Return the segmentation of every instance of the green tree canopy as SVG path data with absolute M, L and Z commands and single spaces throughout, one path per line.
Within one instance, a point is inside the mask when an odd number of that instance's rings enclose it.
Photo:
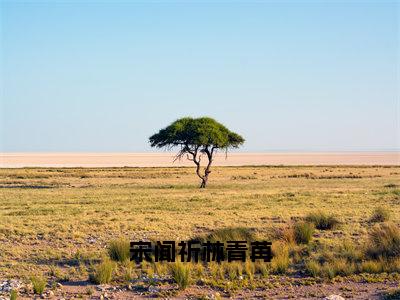
M 232 148 L 237 148 L 246 141 L 240 135 L 229 130 L 225 126 L 213 119 L 208 117 L 194 118 L 186 117 L 177 120 L 149 138 L 150 143 L 152 147 L 162 148 L 166 148 L 170 149 L 176 146 L 181 147 L 177 155 L 179 159 L 186 154 L 189 160 L 192 160 L 197 166 L 197 174 L 202 180 L 202 187 L 206 186 L 214 153 L 219 149 L 227 151 Z M 201 154 L 205 154 L 208 159 L 208 163 L 205 169 L 204 175 L 200 175 L 200 166 Z
M 167 127 L 150 137 L 151 146 L 160 148 L 167 147 L 185 145 L 195 145 L 213 147 L 223 149 L 236 148 L 244 142 L 244 139 L 239 135 L 227 129 L 225 126 L 213 119 L 208 117 L 196 118 L 186 117 L 177 120 Z

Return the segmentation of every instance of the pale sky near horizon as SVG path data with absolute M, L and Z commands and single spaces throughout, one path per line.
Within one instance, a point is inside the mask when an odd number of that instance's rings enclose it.
M 214 2 L 160 1 L 154 2 L 122 1 L 115 2 L 101 1 L 0 1 L 1 34 L 0 45 L 1 63 L 0 152 L 56 151 L 127 152 L 149 151 L 148 137 L 177 118 L 185 116 L 211 116 L 246 138 L 245 151 L 363 151 L 400 149 L 399 58 L 399 1 L 306 1 L 274 2 L 222 1 Z

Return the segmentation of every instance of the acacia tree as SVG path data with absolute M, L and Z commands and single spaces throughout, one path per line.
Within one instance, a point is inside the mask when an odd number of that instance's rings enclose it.
M 165 128 L 150 137 L 149 141 L 152 147 L 171 149 L 178 146 L 180 149 L 176 156 L 174 161 L 181 158 L 186 155 L 187 159 L 193 161 L 196 166 L 196 173 L 201 180 L 200 188 L 206 188 L 208 177 L 211 172 L 210 168 L 213 161 L 214 154 L 220 149 L 224 150 L 227 154 L 228 149 L 237 148 L 246 141 L 240 135 L 229 130 L 223 125 L 210 117 L 194 118 L 186 117 L 177 120 Z M 208 160 L 203 173 L 201 166 L 201 160 L 204 154 Z

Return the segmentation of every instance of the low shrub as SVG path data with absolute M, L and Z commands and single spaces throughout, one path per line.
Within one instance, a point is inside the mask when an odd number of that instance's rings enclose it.
M 367 256 L 375 259 L 380 257 L 387 258 L 395 258 L 400 256 L 400 231 L 399 227 L 394 224 L 390 223 L 384 223 L 380 225 L 373 228 L 372 229 L 369 234 L 369 243 L 366 249 L 366 254 Z
M 370 217 L 370 222 L 385 222 L 389 220 L 390 218 L 390 211 L 387 209 L 383 207 L 377 207 L 373 212 L 371 218 Z
M 183 290 L 187 288 L 189 286 L 190 282 L 190 269 L 188 265 L 185 265 L 179 262 L 175 262 L 177 263 L 171 264 L 171 273 L 172 277 L 179 287 L 179 289 Z
M 111 282 L 115 268 L 115 263 L 109 260 L 104 260 L 103 262 L 96 266 L 93 272 L 89 274 L 89 280 L 94 283 L 97 284 L 106 284 Z
M 336 228 L 340 223 L 338 219 L 331 215 L 328 215 L 322 212 L 317 212 L 313 213 L 310 213 L 306 218 L 307 221 L 315 225 L 316 228 L 320 230 L 330 230 Z
M 31 281 L 34 293 L 39 295 L 43 293 L 45 289 L 46 285 L 47 284 L 45 279 L 41 277 L 36 276 L 32 276 L 34 277 L 31 277 Z
M 308 244 L 310 241 L 314 232 L 314 225 L 310 223 L 306 222 L 298 222 L 294 225 L 294 229 L 295 239 L 298 244 Z
M 108 254 L 111 259 L 115 261 L 123 262 L 130 259 L 130 242 L 124 239 L 118 239 L 110 242 L 108 246 Z

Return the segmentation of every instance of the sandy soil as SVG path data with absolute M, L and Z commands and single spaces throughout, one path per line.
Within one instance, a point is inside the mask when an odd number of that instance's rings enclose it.
M 165 153 L 0 153 L 0 168 L 29 167 L 122 167 L 126 166 L 133 167 L 159 167 L 182 166 L 192 166 L 193 163 L 184 159 L 180 161 L 173 162 L 174 157 L 173 153 L 163 152 Z M 344 152 L 342 153 L 229 153 L 227 159 L 224 153 L 220 153 L 215 157 L 214 165 L 225 166 L 258 165 L 400 165 L 400 152 Z

